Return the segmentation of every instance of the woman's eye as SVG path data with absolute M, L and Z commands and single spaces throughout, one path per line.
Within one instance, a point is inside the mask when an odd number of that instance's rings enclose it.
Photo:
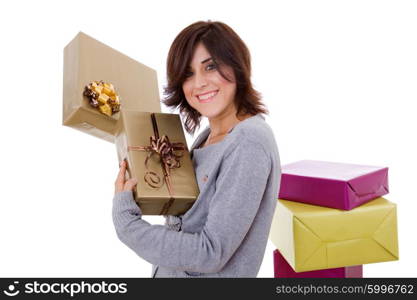
M 217 68 L 218 67 L 214 64 L 211 64 L 207 65 L 206 69 L 208 70 L 212 70 Z
M 188 72 L 185 72 L 185 77 L 187 78 L 192 76 L 193 74 L 194 73 L 190 71 L 186 71 Z
M 217 69 L 217 65 L 215 64 L 208 64 L 205 68 L 206 71 L 209 71 Z M 194 75 L 195 74 L 191 71 L 186 71 L 185 74 L 185 78 L 188 78 Z

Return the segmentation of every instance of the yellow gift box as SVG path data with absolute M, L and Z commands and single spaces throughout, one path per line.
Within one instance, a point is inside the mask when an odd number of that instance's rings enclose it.
M 312 205 L 279 199 L 275 210 L 269 238 L 296 272 L 300 272 L 388 261 L 398 260 L 398 245 L 397 228 L 396 205 L 384 198 L 380 197 L 365 204 L 348 211 Z

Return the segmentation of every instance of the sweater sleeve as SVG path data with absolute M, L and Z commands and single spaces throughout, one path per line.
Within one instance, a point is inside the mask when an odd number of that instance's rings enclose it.
M 265 190 L 271 167 L 271 160 L 261 145 L 246 139 L 242 140 L 229 155 L 223 159 L 216 182 L 216 191 L 211 200 L 206 223 L 200 233 L 179 232 L 171 230 L 161 225 L 152 225 L 141 219 L 141 211 L 134 201 L 131 192 L 120 192 L 115 195 L 113 205 L 113 220 L 119 239 L 145 260 L 153 264 L 184 271 L 207 273 L 219 272 L 232 256 L 245 237 L 256 215 Z

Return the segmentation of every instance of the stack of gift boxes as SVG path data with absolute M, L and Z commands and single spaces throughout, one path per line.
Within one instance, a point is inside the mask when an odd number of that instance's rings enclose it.
M 139 180 L 134 192 L 135 200 L 144 215 L 176 215 L 184 213 L 192 206 L 199 193 L 194 171 L 180 119 L 178 115 L 161 113 L 156 71 L 81 32 L 64 48 L 63 109 L 63 124 L 115 144 L 119 161 L 128 160 L 127 178 L 134 177 Z
M 362 265 L 372 263 L 398 260 L 398 249 L 396 205 L 381 196 L 388 194 L 388 168 L 340 163 L 304 160 L 283 166 L 279 196 L 270 232 L 270 239 L 277 248 L 274 252 L 274 278 L 291 277 L 303 278 L 320 277 L 362 277 Z

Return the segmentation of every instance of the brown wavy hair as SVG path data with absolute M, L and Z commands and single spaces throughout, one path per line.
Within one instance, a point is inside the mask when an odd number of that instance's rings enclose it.
M 167 85 L 164 89 L 164 96 L 163 103 L 169 107 L 179 108 L 180 114 L 185 118 L 184 125 L 187 132 L 193 134 L 200 124 L 201 118 L 201 114 L 189 105 L 184 95 L 182 86 L 187 77 L 187 71 L 197 44 L 201 41 L 217 65 L 227 65 L 233 69 L 236 80 L 236 90 L 235 101 L 237 108 L 237 115 L 244 114 L 254 115 L 259 113 L 268 114 L 266 107 L 261 101 L 261 94 L 253 88 L 251 81 L 251 62 L 250 53 L 247 47 L 240 37 L 227 25 L 221 22 L 207 20 L 196 22 L 183 29 L 174 40 L 169 51 L 167 61 Z M 221 68 L 217 68 L 222 77 L 231 82 L 231 81 L 221 70 Z

